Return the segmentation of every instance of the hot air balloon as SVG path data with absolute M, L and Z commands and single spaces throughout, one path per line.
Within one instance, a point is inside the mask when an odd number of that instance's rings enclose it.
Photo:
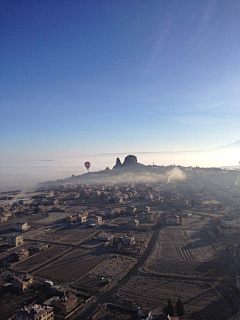
M 89 167 L 90 169 L 91 163 L 88 161 L 87 160 L 84 164 L 86 168 L 88 171 L 89 173 Z

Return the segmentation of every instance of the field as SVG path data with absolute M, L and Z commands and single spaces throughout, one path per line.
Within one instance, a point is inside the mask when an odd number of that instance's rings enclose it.
M 146 272 L 160 273 L 165 274 L 174 274 L 209 277 L 223 277 L 232 272 L 231 268 L 226 259 L 221 252 L 221 247 L 210 236 L 206 234 L 206 231 L 195 229 L 190 229 L 188 230 L 181 228 L 166 228 L 161 231 L 154 249 L 152 253 L 146 262 L 143 268 Z
M 98 264 L 107 258 L 107 254 L 98 254 L 100 253 L 81 249 L 75 249 L 57 260 L 49 264 L 45 267 L 33 274 L 45 279 L 50 279 L 61 284 L 64 283 L 71 282 L 75 281 L 87 273 Z
M 136 315 L 136 312 L 125 310 L 123 308 L 107 305 L 107 307 L 104 307 L 99 310 L 92 318 L 94 320 L 132 320 L 134 315 Z
M 91 289 L 95 286 L 95 291 L 102 289 L 107 285 L 108 289 L 117 283 L 136 263 L 137 259 L 131 257 L 120 255 L 111 255 L 100 264 L 98 265 L 87 274 L 78 281 L 77 286 L 83 289 L 87 290 Z M 110 279 L 110 282 L 106 282 L 107 279 Z
M 161 279 L 142 277 L 137 276 L 132 278 L 129 282 L 118 291 L 118 296 L 121 300 L 127 302 L 125 303 L 131 302 L 132 305 L 139 306 L 144 309 L 153 309 L 158 308 L 162 309 L 165 305 L 169 297 L 171 297 L 173 304 L 175 304 L 179 296 L 180 296 L 184 304 L 187 319 L 199 319 L 200 314 L 203 320 L 217 320 L 213 315 L 218 315 L 218 320 L 224 320 L 231 316 L 232 310 L 223 297 L 215 287 L 208 283 L 203 283 L 186 281 Z
M 20 262 L 14 265 L 12 265 L 12 268 L 21 271 L 29 272 L 32 270 L 52 259 L 60 255 L 66 251 L 67 249 L 66 247 L 62 246 L 53 246 L 43 252 L 39 253 L 36 254 L 23 261 Z
M 91 228 L 83 228 L 79 226 L 71 226 L 67 228 L 59 228 L 55 230 L 53 229 L 47 232 L 41 233 L 40 233 L 32 238 L 35 240 L 37 240 L 50 242 L 69 245 L 76 245 L 93 236 L 93 235 L 100 230 L 98 230 Z

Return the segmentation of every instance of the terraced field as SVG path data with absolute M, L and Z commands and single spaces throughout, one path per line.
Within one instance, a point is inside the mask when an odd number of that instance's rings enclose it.
M 231 268 L 226 259 L 221 252 L 221 248 L 204 230 L 187 230 L 183 228 L 166 228 L 161 230 L 158 240 L 152 253 L 144 265 L 143 270 L 149 272 L 167 274 L 173 274 L 197 276 L 212 277 L 223 277 L 231 272 L 232 272 Z

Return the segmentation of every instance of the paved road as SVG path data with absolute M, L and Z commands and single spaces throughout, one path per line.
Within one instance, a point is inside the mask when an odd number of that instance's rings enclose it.
M 145 251 L 136 264 L 118 283 L 118 284 L 111 289 L 105 293 L 101 294 L 98 295 L 96 299 L 85 308 L 84 312 L 74 318 L 74 319 L 81 320 L 85 320 L 91 315 L 94 310 L 98 305 L 106 302 L 110 302 L 114 301 L 114 296 L 117 292 L 119 288 L 126 284 L 131 278 L 132 277 L 137 275 L 138 274 L 138 270 L 145 262 L 149 256 L 152 250 L 153 249 L 159 234 L 160 227 L 157 227 L 157 228 L 153 233 L 152 237 Z

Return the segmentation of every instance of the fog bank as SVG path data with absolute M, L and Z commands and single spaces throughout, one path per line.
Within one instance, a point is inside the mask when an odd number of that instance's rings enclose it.
M 0 161 L 0 191 L 6 191 L 12 189 L 21 189 L 35 185 L 40 182 L 51 180 L 63 179 L 73 175 L 80 175 L 87 172 L 84 163 L 87 160 L 91 162 L 91 166 L 90 171 L 94 172 L 96 171 L 103 170 L 107 167 L 112 168 L 115 164 L 117 156 L 123 161 L 126 154 L 133 154 L 137 156 L 138 162 L 147 165 L 172 165 L 210 167 L 219 167 L 235 165 L 237 167 L 240 160 L 240 148 L 235 148 L 233 149 L 227 149 L 192 152 L 171 152 L 149 153 L 132 153 L 116 154 L 73 156 L 69 156 L 54 158 L 54 157 L 50 160 L 44 158 L 40 159 L 21 161 Z

